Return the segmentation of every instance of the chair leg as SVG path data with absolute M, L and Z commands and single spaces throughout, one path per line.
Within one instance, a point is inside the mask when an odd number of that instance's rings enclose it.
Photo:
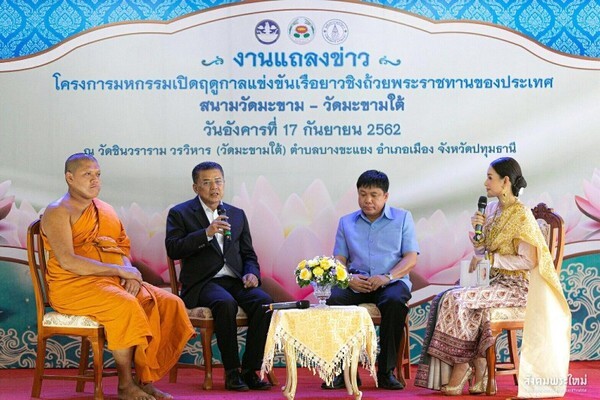
M 94 381 L 94 400 L 104 400 L 102 384 L 103 370 L 103 359 L 104 339 L 102 338 L 90 337 L 89 339 L 91 343 L 93 353 Z
M 36 359 L 36 365 L 32 388 L 32 392 L 31 397 L 36 398 L 40 396 L 44 371 L 45 362 L 46 342 L 46 338 L 41 337 L 38 332 L 37 354 Z
M 88 366 L 89 358 L 89 350 L 90 346 L 89 342 L 86 337 L 81 337 L 81 347 L 79 365 L 79 370 L 78 374 L 82 377 L 84 376 Z M 83 392 L 85 388 L 86 381 L 78 378 L 76 386 L 76 392 Z
M 488 372 L 488 380 L 486 392 L 487 396 L 496 394 L 496 378 L 495 374 L 496 370 L 496 340 L 497 336 L 492 333 L 494 340 L 493 344 L 487 349 L 486 357 Z
M 409 314 L 407 314 L 407 318 L 405 323 L 404 332 L 404 338 L 403 345 L 404 343 L 403 352 L 403 359 L 404 369 L 403 374 L 405 379 L 411 379 L 410 348 L 410 333 Z
M 511 329 L 507 333 L 507 341 L 509 352 L 510 363 L 513 363 L 514 368 L 517 372 L 513 375 L 513 378 L 515 385 L 518 385 L 518 379 L 519 361 L 518 348 L 517 343 L 516 330 Z
M 404 325 L 402 338 L 398 348 L 396 368 L 396 375 L 399 382 L 406 386 L 406 379 L 411 379 L 410 362 L 410 349 L 409 340 L 410 336 L 409 325 L 409 317 L 407 314 L 407 318 Z
M 211 390 L 213 381 L 212 380 L 212 352 L 211 341 L 213 332 L 213 328 L 200 328 L 201 336 L 201 342 L 203 353 L 205 372 L 205 377 L 203 387 L 206 390 Z

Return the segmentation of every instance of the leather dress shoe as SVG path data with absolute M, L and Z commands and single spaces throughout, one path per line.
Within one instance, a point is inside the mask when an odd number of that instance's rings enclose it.
M 249 389 L 254 390 L 268 390 L 273 386 L 268 382 L 264 381 L 260 379 L 256 372 L 251 370 L 246 371 L 242 372 L 242 378 L 244 382 L 245 382 Z
M 337 389 L 342 389 L 346 388 L 344 378 L 344 374 L 342 373 L 335 377 L 331 385 L 328 385 L 324 382 L 322 383 L 321 388 L 330 390 Z M 359 375 L 358 372 L 356 376 L 357 385 L 359 388 L 362 384 L 362 383 Z
M 249 387 L 244 381 L 240 372 L 237 368 L 226 372 L 225 381 L 225 386 L 226 390 L 235 391 L 248 391 Z
M 385 373 L 378 373 L 377 375 L 378 383 L 378 387 L 381 388 L 391 390 L 399 390 L 404 389 L 404 385 L 399 381 L 397 379 L 394 374 L 393 370 Z

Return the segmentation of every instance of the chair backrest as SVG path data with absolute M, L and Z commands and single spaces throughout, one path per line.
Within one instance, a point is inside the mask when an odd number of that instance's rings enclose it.
M 35 295 L 36 308 L 37 312 L 38 325 L 41 324 L 46 308 L 50 306 L 48 296 L 48 287 L 46 279 L 46 254 L 41 234 L 40 220 L 38 219 L 31 223 L 28 229 L 27 240 L 27 252 L 31 278 Z
M 548 247 L 553 258 L 554 265 L 557 271 L 560 272 L 564 253 L 565 235 L 564 222 L 561 216 L 556 213 L 544 203 L 540 203 L 532 209 L 533 214 L 537 221 L 548 245 Z
M 169 272 L 170 284 L 171 294 L 180 295 L 181 285 L 178 278 L 178 274 L 176 265 L 176 261 L 167 256 L 167 263 Z M 177 261 L 179 264 L 179 259 Z

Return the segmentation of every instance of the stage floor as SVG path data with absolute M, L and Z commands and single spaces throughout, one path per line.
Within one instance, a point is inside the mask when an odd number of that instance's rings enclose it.
M 196 399 L 223 400 L 259 400 L 284 399 L 279 386 L 268 391 L 237 393 L 224 390 L 222 369 L 216 369 L 214 376 L 214 390 L 206 391 L 201 388 L 203 371 L 184 369 L 179 371 L 178 383 L 168 383 L 168 376 L 156 384 L 162 390 L 170 393 L 177 399 L 189 400 Z M 570 365 L 571 380 L 564 398 L 575 400 L 580 399 L 599 398 L 600 388 L 600 361 L 573 361 Z M 361 369 L 360 374 L 363 384 L 361 388 L 364 400 L 397 399 L 417 399 L 446 398 L 439 393 L 414 386 L 412 380 L 407 382 L 407 387 L 401 391 L 378 390 L 366 370 Z M 5 369 L 0 371 L 0 399 L 5 400 L 30 399 L 33 369 Z M 353 398 L 343 390 L 322 390 L 320 379 L 305 368 L 298 368 L 298 389 L 296 395 L 296 400 L 349 399 Z M 92 385 L 87 383 L 85 393 L 75 393 L 75 382 L 47 380 L 43 383 L 41 399 L 64 400 L 80 400 L 93 398 Z M 516 395 L 517 389 L 511 377 L 501 376 L 498 380 L 498 393 L 494 396 L 480 396 L 479 399 L 504 399 Z M 104 391 L 106 400 L 117 400 L 116 390 L 117 382 L 116 377 L 109 377 L 104 380 Z M 285 368 L 278 368 L 274 371 L 281 384 L 285 383 Z M 466 395 L 457 398 L 473 399 L 464 388 Z M 413 365 L 413 376 L 416 369 Z

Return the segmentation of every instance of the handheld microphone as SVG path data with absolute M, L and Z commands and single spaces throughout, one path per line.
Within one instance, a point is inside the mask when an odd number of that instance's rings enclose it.
M 299 301 L 286 302 L 282 302 L 267 304 L 263 304 L 262 307 L 271 311 L 275 310 L 294 309 L 306 309 L 310 307 L 310 304 L 308 300 L 301 300 Z
M 217 211 L 218 215 L 225 216 L 227 216 L 226 211 L 226 210 L 221 203 L 217 207 Z M 231 240 L 231 231 L 229 230 L 224 230 L 223 234 L 225 239 L 227 240 Z
M 478 211 L 482 213 L 484 213 L 487 205 L 487 197 L 485 196 L 481 196 L 479 197 L 478 206 Z M 473 238 L 473 240 L 477 242 L 481 240 L 482 238 L 482 225 L 478 223 L 475 227 L 475 234 Z

